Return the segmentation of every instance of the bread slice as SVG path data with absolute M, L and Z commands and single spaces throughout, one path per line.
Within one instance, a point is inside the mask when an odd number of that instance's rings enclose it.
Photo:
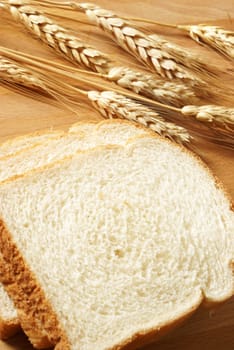
M 38 134 L 27 135 L 14 141 L 8 143 L 8 151 L 18 151 L 12 156 L 8 155 L 0 160 L 0 180 L 6 180 L 12 177 L 21 175 L 28 171 L 50 163 L 52 161 L 60 159 L 66 155 L 70 155 L 79 150 L 95 147 L 98 145 L 108 143 L 121 144 L 125 142 L 130 138 L 139 135 L 148 134 L 148 130 L 141 128 L 134 124 L 116 120 L 113 121 L 78 123 L 72 128 L 68 134 L 63 132 L 47 133 L 38 135 Z M 0 315 L 0 339 L 5 339 L 9 337 L 19 330 L 20 326 L 14 306 L 1 284 L 0 285 L 0 302 L 1 306 Z M 36 135 L 41 138 L 42 143 L 38 143 L 39 140 Z M 31 147 L 27 148 L 30 143 Z M 39 333 L 37 338 L 40 338 Z M 56 137 L 50 137 L 51 135 Z
M 37 343 L 34 325 L 41 325 L 51 344 L 56 345 L 56 350 L 94 350 L 120 349 L 127 345 L 133 348 L 152 340 L 197 308 L 202 303 L 220 303 L 233 295 L 233 279 L 232 270 L 234 238 L 234 216 L 227 198 L 205 166 L 190 153 L 162 138 L 145 137 L 136 139 L 124 146 L 104 146 L 91 150 L 84 151 L 0 186 L 0 211 L 1 221 L 0 248 L 5 259 L 4 272 L 1 278 L 17 307 L 22 325 L 33 343 Z
M 57 138 L 60 134 L 61 136 L 62 131 L 50 130 L 43 130 L 45 131 L 35 132 L 33 133 L 20 136 L 10 139 L 1 144 L 0 145 L 0 158 L 11 156 L 23 150 L 31 147 L 41 143 L 48 139 Z

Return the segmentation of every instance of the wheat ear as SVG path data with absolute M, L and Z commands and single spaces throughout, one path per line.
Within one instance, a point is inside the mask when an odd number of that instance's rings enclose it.
M 179 143 L 188 142 L 191 138 L 186 129 L 183 128 L 172 123 L 166 122 L 159 114 L 144 106 L 120 94 L 110 91 L 105 91 L 101 92 L 95 91 L 88 92 L 88 97 L 91 102 L 96 109 L 106 118 L 122 118 L 139 123 L 164 136 L 174 140 Z
M 151 105 L 153 108 L 160 109 L 164 110 L 164 111 L 181 113 L 186 116 L 193 117 L 201 122 L 216 123 L 222 124 L 226 126 L 234 123 L 234 109 L 221 106 L 213 105 L 202 105 L 204 106 L 188 105 L 184 106 L 181 108 L 176 108 L 168 105 L 155 102 L 139 97 L 139 101 L 143 103 Z M 0 47 L 0 53 L 2 52 L 4 55 L 8 55 L 12 59 L 17 59 L 24 63 L 32 66 L 36 69 L 39 68 L 39 72 L 41 72 L 40 68 L 48 72 L 54 73 L 60 76 L 62 83 L 59 85 L 58 83 L 58 88 L 63 85 L 64 78 L 71 78 L 78 83 L 82 81 L 82 83 L 91 84 L 90 80 L 86 78 L 84 80 L 79 76 L 79 72 L 76 68 L 68 67 L 56 63 L 54 64 L 47 60 L 39 58 L 2 47 Z M 131 98 L 136 99 L 137 97 L 131 94 L 125 94 L 125 98 Z M 119 73 L 117 70 L 116 80 L 121 72 L 121 67 Z M 101 86 L 94 83 L 93 86 L 100 88 Z M 113 76 L 115 73 L 115 69 L 118 70 L 117 68 L 113 68 Z M 117 95 L 121 93 L 116 91 Z M 22 67 L 20 71 L 22 71 Z
M 223 28 L 219 26 L 208 25 L 204 24 L 190 25 L 184 25 L 164 23 L 150 19 L 142 18 L 127 17 L 126 20 L 130 20 L 134 22 L 138 22 L 154 24 L 161 26 L 166 27 L 183 30 L 187 32 L 191 38 L 200 44 L 206 45 L 218 51 L 225 56 L 230 58 L 234 58 L 234 32 Z M 52 0 L 48 2 L 52 4 Z
M 194 101 L 195 104 L 198 100 L 197 96 L 198 97 L 201 91 L 191 87 L 189 85 L 185 85 L 179 82 L 170 81 L 166 81 L 158 78 L 151 74 L 145 74 L 141 72 L 125 67 L 112 67 L 109 71 L 104 77 L 108 80 L 114 82 L 120 86 L 124 88 L 135 92 L 136 93 L 147 97 L 158 102 L 179 107 L 183 106 L 189 101 Z
M 22 85 L 28 88 L 37 89 L 41 89 L 45 90 L 44 84 L 32 71 L 28 69 L 23 67 L 15 62 L 6 58 L 2 56 L 0 56 L 0 78 L 2 81 L 20 85 Z
M 20 0 L 8 0 L 4 6 L 12 15 L 15 20 L 21 22 L 40 39 L 74 63 L 76 63 L 92 70 L 92 71 L 104 73 L 108 72 L 109 60 L 106 55 L 86 45 L 80 40 L 66 29 L 58 25 L 44 15 L 39 11 L 33 7 L 26 5 L 24 1 Z
M 14 90 L 18 93 L 37 99 L 56 106 L 64 107 L 70 110 L 75 113 L 77 112 L 74 110 L 79 104 L 69 90 L 69 85 L 61 81 L 51 77 L 47 77 L 39 71 L 35 71 L 34 69 L 26 67 L 11 58 L 5 57 L 0 54 L 0 84 Z
M 173 50 L 165 45 L 165 40 L 162 39 L 157 42 L 142 32 L 134 28 L 125 20 L 119 17 L 110 11 L 102 9 L 100 7 L 93 4 L 83 3 L 74 3 L 72 2 L 69 4 L 78 10 L 85 12 L 90 20 L 101 27 L 106 32 L 124 49 L 130 53 L 153 71 L 164 77 L 171 79 L 175 78 L 193 81 L 198 81 L 200 80 L 191 73 L 185 68 L 187 64 L 185 60 L 186 54 L 179 58 L 179 54 L 174 56 L 168 52 Z
M 221 53 L 226 56 L 233 59 L 234 57 L 234 32 L 226 30 L 220 27 L 199 24 L 197 25 L 178 25 L 177 27 L 180 29 L 186 30 L 189 34 L 192 39 L 201 44 L 207 45 L 213 48 Z
M 203 122 L 216 123 L 223 124 L 227 126 L 230 125 L 234 125 L 234 108 L 228 108 L 223 106 L 209 105 L 200 106 L 196 106 L 190 105 L 192 106 L 184 106 L 181 110 L 181 111 L 183 115 L 195 117 L 198 120 Z

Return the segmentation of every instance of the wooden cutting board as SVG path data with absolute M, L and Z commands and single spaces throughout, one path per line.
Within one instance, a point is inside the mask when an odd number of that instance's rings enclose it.
M 120 0 L 111 2 L 107 0 L 97 0 L 96 3 L 116 11 L 125 16 L 128 14 L 135 17 L 145 17 L 168 23 L 201 23 L 218 24 L 234 30 L 234 7 L 233 0 L 166 0 Z M 99 115 L 85 104 L 80 107 L 77 115 L 69 111 L 31 99 L 0 87 L 0 142 L 14 136 L 46 128 L 65 129 L 74 122 L 79 120 L 102 119 Z M 164 338 L 156 344 L 147 347 L 147 349 L 170 350 L 234 350 L 234 297 L 214 310 L 200 309 L 186 324 Z M 214 173 L 223 183 L 230 195 L 234 200 L 234 183 L 233 179 L 234 169 L 233 151 L 225 149 L 205 141 L 198 141 L 196 145 L 196 151 L 203 159 Z M 57 59 L 50 49 L 42 45 L 37 41 L 29 36 L 21 26 L 13 26 L 9 16 L 7 16 L 0 9 L 0 44 L 12 48 L 55 60 Z M 206 60 L 217 66 L 230 75 L 224 74 L 223 89 L 227 92 L 233 84 L 234 65 L 210 50 L 198 45 L 177 31 L 151 26 L 147 26 L 152 31 L 156 30 L 173 41 L 181 44 L 199 54 Z M 86 42 L 105 50 L 111 54 L 119 64 L 125 64 L 138 65 L 129 56 L 125 54 L 102 35 L 100 31 L 91 26 L 77 23 L 63 19 L 62 22 L 81 33 Z M 0 342 L 0 350 L 29 350 L 33 349 L 22 333 L 6 342 Z

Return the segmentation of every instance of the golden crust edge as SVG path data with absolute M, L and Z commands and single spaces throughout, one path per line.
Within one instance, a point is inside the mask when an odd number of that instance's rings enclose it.
M 30 270 L 17 248 L 11 237 L 10 233 L 3 221 L 0 218 L 0 245 L 3 258 L 0 262 L 0 279 L 9 295 L 12 299 L 17 310 L 20 323 L 23 330 L 35 348 L 46 348 L 58 344 L 62 345 L 61 349 L 65 350 L 69 349 L 67 339 L 65 333 L 60 326 L 56 315 L 51 305 L 47 299 L 36 278 Z
M 5 320 L 2 318 L 0 318 L 0 338 L 1 340 L 5 340 L 11 337 L 20 331 L 21 329 L 20 323 L 18 317 L 17 318 L 6 320 Z
M 107 350 L 134 350 L 150 344 L 156 342 L 172 331 L 179 327 L 196 312 L 202 302 L 202 295 L 195 304 L 186 312 L 185 312 L 176 318 L 171 320 L 167 323 L 165 323 L 159 326 L 143 332 L 136 332 L 132 337 L 127 339 L 120 344 Z

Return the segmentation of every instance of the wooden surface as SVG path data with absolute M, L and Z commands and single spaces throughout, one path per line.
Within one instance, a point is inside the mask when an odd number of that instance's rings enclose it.
M 234 5 L 233 0 L 143 0 L 132 0 L 104 1 L 98 0 L 97 3 L 117 11 L 125 15 L 146 17 L 164 22 L 175 23 L 204 23 L 220 24 L 228 28 L 234 29 Z M 41 130 L 45 128 L 61 128 L 65 129 L 74 122 L 85 119 L 101 119 L 101 117 L 85 105 L 81 106 L 77 114 L 17 94 L 4 88 L 0 87 L 0 142 L 14 136 L 37 130 Z M 147 349 L 169 350 L 220 350 L 229 350 L 234 349 L 234 300 L 233 298 L 215 310 L 201 309 L 183 326 Z M 234 200 L 234 185 L 233 176 L 234 170 L 233 151 L 224 149 L 206 142 L 196 142 L 196 151 L 221 181 Z M 56 57 L 51 50 L 44 46 L 34 39 L 27 35 L 25 30 L 20 26 L 13 26 L 9 16 L 6 16 L 0 9 L 0 44 L 16 49 L 54 59 Z M 165 31 L 157 26 L 159 32 L 175 42 L 182 44 L 195 52 L 200 53 L 205 60 L 215 64 L 225 72 L 229 72 L 229 76 L 224 74 L 223 89 L 228 92 L 234 81 L 233 76 L 234 67 L 219 55 L 197 45 L 176 31 Z M 81 25 L 70 21 L 65 21 L 69 26 L 79 31 L 89 44 L 98 44 L 100 48 L 105 48 L 106 52 L 111 53 L 118 63 L 130 63 L 135 65 L 131 59 L 102 36 L 100 32 L 90 26 Z M 32 348 L 23 335 L 19 334 L 6 343 L 0 342 L 0 350 L 31 350 Z M 150 25 L 148 29 L 154 29 Z

